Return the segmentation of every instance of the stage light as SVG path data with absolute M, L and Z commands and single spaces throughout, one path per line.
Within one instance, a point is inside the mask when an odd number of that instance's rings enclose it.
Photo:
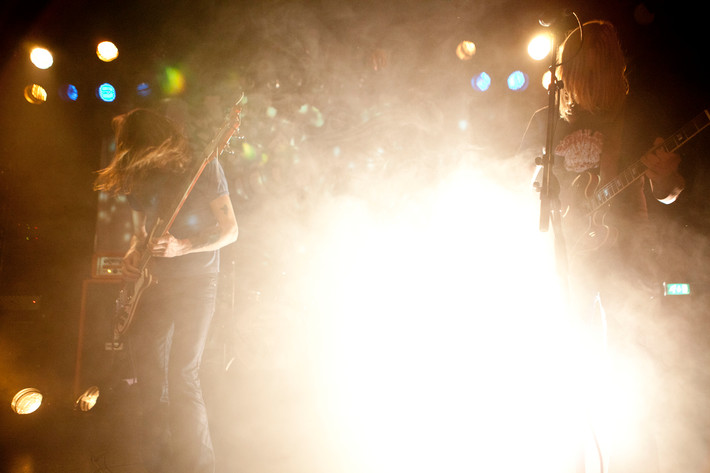
M 109 83 L 102 83 L 97 89 L 96 94 L 99 99 L 105 102 L 113 102 L 116 98 L 116 91 L 114 87 Z
M 152 89 L 150 85 L 146 82 L 142 82 L 136 86 L 136 92 L 138 96 L 144 97 L 148 96 L 152 93 Z
M 66 84 L 59 89 L 59 94 L 61 98 L 65 100 L 76 101 L 78 98 L 78 91 L 77 87 L 71 84 Z
M 474 43 L 470 41 L 462 41 L 457 45 L 456 53 L 457 57 L 461 60 L 469 60 L 475 55 L 476 51 L 476 47 Z
M 50 68 L 53 64 L 53 56 L 50 51 L 44 48 L 38 47 L 34 47 L 30 53 L 30 60 L 37 68 L 42 69 L 46 69 Z
M 473 88 L 479 91 L 486 91 L 490 88 L 491 84 L 491 78 L 486 72 L 482 72 L 474 77 L 471 82 Z
M 528 76 L 521 71 L 515 71 L 509 75 L 507 80 L 508 88 L 513 91 L 522 91 L 526 89 L 528 85 Z
M 552 39 L 549 35 L 544 34 L 536 36 L 532 39 L 528 45 L 528 53 L 531 58 L 535 60 L 541 60 L 547 57 L 550 53 L 552 49 Z
M 36 411 L 42 404 L 43 397 L 39 390 L 32 388 L 25 388 L 16 393 L 11 402 L 11 409 L 16 413 L 22 415 L 30 414 Z
M 118 50 L 114 43 L 107 41 L 103 41 L 97 45 L 96 53 L 98 58 L 102 61 L 106 62 L 110 62 L 116 59 L 118 55 Z
M 87 412 L 93 408 L 96 404 L 98 400 L 100 393 L 100 389 L 96 386 L 91 386 L 83 393 L 79 396 L 75 403 L 75 408 L 76 408 L 83 412 Z
M 32 104 L 40 104 L 46 102 L 47 98 L 47 91 L 41 86 L 37 84 L 32 84 L 25 87 L 24 92 L 24 96 L 27 101 Z

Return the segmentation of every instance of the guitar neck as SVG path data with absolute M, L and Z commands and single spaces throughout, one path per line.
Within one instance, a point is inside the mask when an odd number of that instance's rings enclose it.
M 152 235 L 159 237 L 168 232 L 178 215 L 188 197 L 192 191 L 205 168 L 210 162 L 218 157 L 229 143 L 230 139 L 238 130 L 240 123 L 240 104 L 245 94 L 242 95 L 233 106 L 231 111 L 225 118 L 223 123 L 220 129 L 212 140 L 206 147 L 203 152 L 203 158 L 199 166 L 194 173 L 183 193 L 179 195 L 175 205 L 172 207 L 172 211 L 167 219 L 160 219 L 156 222 Z
M 605 185 L 600 187 L 591 197 L 591 207 L 594 211 L 605 205 L 614 197 L 638 179 L 642 177 L 647 169 L 647 166 L 639 159 L 613 179 Z M 652 152 L 660 148 L 670 153 L 674 152 L 677 150 L 710 124 L 710 112 L 707 109 L 685 125 L 673 135 L 668 138 L 661 144 L 649 150 Z

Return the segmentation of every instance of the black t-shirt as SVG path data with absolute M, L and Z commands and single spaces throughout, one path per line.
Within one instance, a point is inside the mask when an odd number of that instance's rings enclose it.
M 228 194 L 227 180 L 221 166 L 216 159 L 207 164 L 176 218 L 169 231 L 176 238 L 190 238 L 209 228 L 218 225 L 210 207 L 210 202 L 219 197 Z M 150 234 L 158 218 L 169 219 L 171 215 L 195 174 L 190 172 L 186 177 L 157 172 L 147 178 L 138 190 L 128 196 L 129 203 L 134 210 L 144 212 L 146 216 L 146 230 Z M 159 279 L 186 277 L 194 275 L 216 273 L 219 269 L 219 250 L 188 254 L 172 258 L 152 258 L 151 273 Z

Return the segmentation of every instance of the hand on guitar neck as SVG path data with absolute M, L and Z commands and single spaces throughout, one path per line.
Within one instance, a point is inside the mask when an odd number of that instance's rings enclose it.
M 663 138 L 657 138 L 654 143 L 654 148 L 647 153 L 641 158 L 641 162 L 647 167 L 646 174 L 650 180 L 653 196 L 658 200 L 667 204 L 673 203 L 685 187 L 685 179 L 678 173 L 678 169 L 681 159 L 679 154 L 673 152 L 669 152 L 662 146 L 664 142 Z

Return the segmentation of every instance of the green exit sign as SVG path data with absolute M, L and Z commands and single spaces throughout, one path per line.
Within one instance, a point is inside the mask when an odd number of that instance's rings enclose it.
M 664 290 L 664 296 L 681 295 L 690 295 L 691 291 L 690 290 L 690 284 L 686 283 L 667 283 L 663 282 Z

